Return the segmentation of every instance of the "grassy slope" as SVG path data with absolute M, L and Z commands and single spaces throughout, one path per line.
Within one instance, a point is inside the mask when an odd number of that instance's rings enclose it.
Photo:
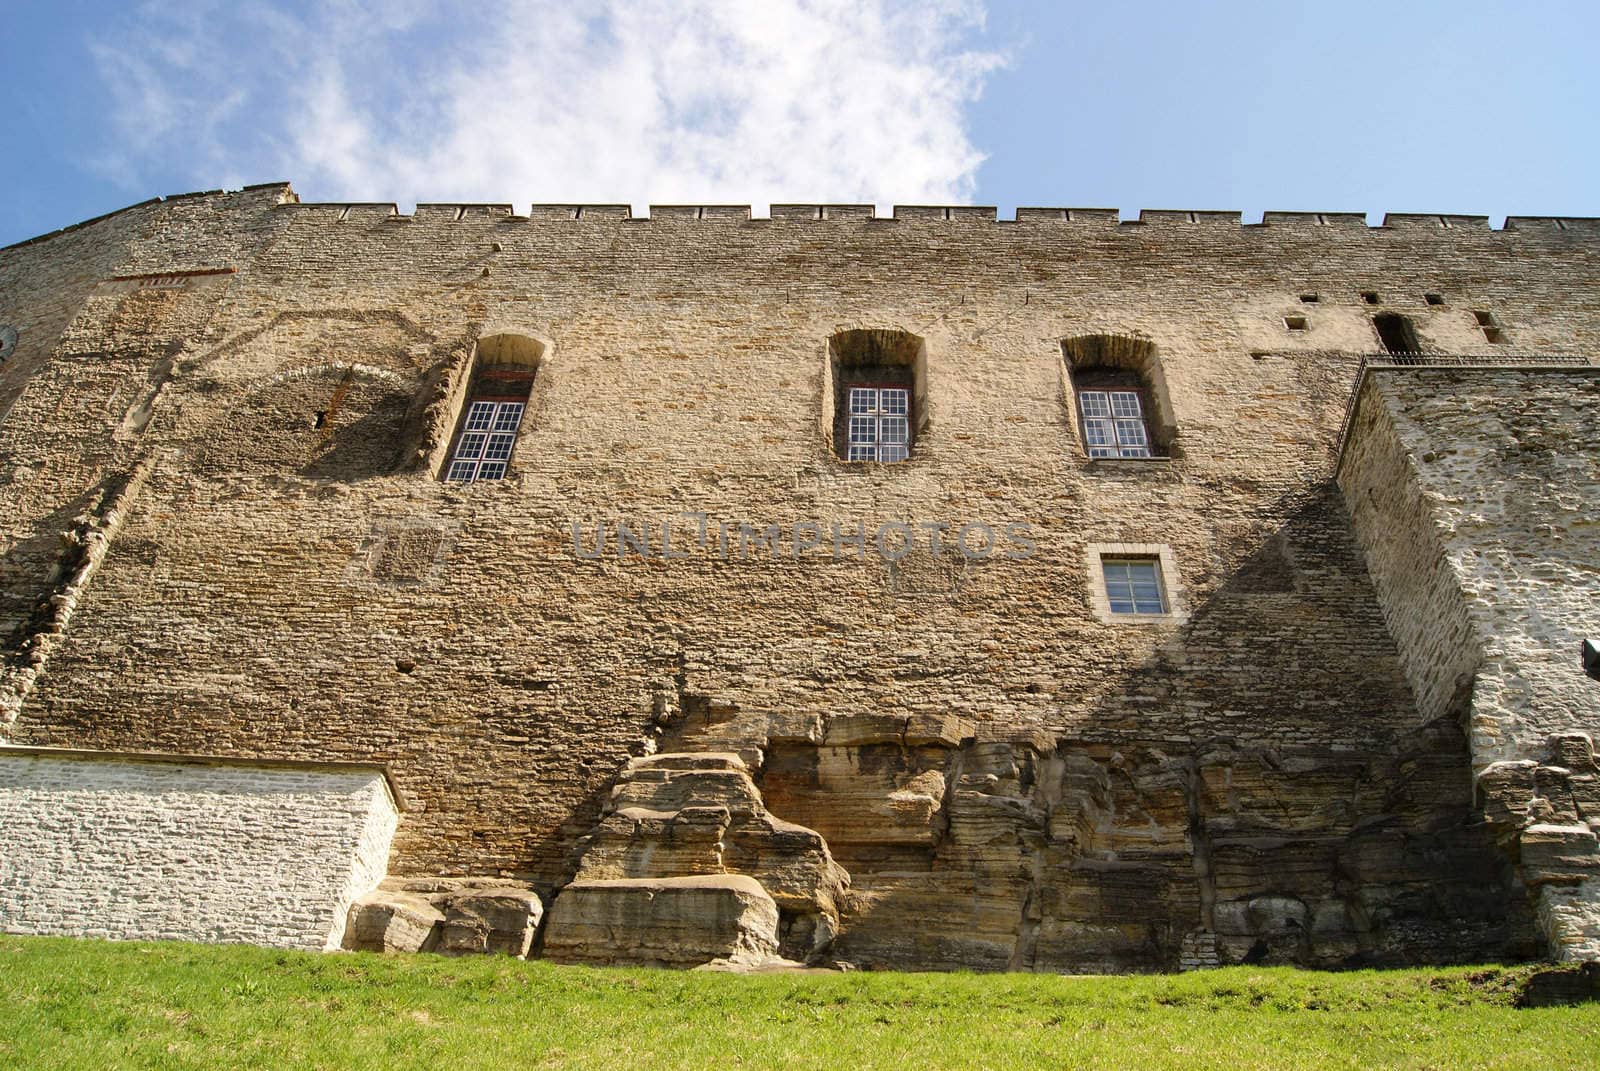
M 1600 1006 L 1520 1010 L 1510 1007 L 1519 969 L 1325 973 L 1243 968 L 1178 976 L 1091 978 L 1021 975 L 825 974 L 748 976 L 567 968 L 499 959 L 300 954 L 244 947 L 89 942 L 0 936 L 0 1068 L 431 1068 L 435 1069 L 589 1067 L 656 1068 L 991 1068 L 1012 1071 L 1042 1067 L 1200 1068 L 1591 1068 L 1600 1066 Z

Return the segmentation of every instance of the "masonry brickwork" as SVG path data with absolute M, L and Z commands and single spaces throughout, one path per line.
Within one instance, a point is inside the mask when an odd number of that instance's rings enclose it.
M 298 764 L 224 763 L 8 747 L 0 749 L 0 916 L 6 932 L 129 939 L 237 942 L 320 950 L 340 947 L 350 903 L 373 889 L 384 875 L 399 811 L 381 770 Z
M 1342 428 L 1362 355 L 1379 348 L 1374 314 L 1404 314 L 1431 353 L 1589 355 L 1600 349 L 1600 223 L 1583 220 L 1394 216 L 1372 229 L 1358 216 L 1269 213 L 1258 226 L 1221 213 L 1020 210 L 1014 221 L 977 209 L 774 206 L 769 220 L 741 208 L 576 206 L 418 205 L 308 205 L 274 185 L 155 201 L 0 252 L 0 319 L 19 340 L 0 367 L 1 715 L 15 744 L 386 763 L 410 805 L 395 837 L 392 874 L 503 877 L 552 895 L 600 858 L 639 860 L 621 881 L 783 869 L 739 856 L 740 828 L 801 829 L 774 839 L 848 871 L 848 889 L 811 904 L 780 901 L 779 946 L 871 966 L 1128 971 L 1241 960 L 1336 965 L 1528 957 L 1557 941 L 1523 872 L 1517 839 L 1493 824 L 1478 796 L 1491 761 L 1554 765 L 1545 736 L 1600 732 L 1596 683 L 1582 677 L 1570 638 L 1600 627 L 1560 570 L 1593 568 L 1566 554 L 1524 590 L 1542 613 L 1494 619 L 1484 584 L 1429 557 L 1415 571 L 1335 477 L 1340 454 L 1414 528 L 1465 563 L 1467 542 L 1504 536 L 1496 521 L 1440 528 L 1438 494 L 1407 458 L 1509 434 L 1490 419 L 1502 381 L 1460 370 L 1435 404 L 1421 372 L 1372 373 L 1348 442 Z M 1501 451 L 1499 516 L 1544 513 L 1565 533 L 1594 494 L 1592 371 L 1529 376 L 1520 404 L 1557 426 L 1527 454 Z M 909 461 L 853 464 L 836 457 L 832 398 L 839 339 L 912 339 L 918 431 Z M 439 479 L 481 347 L 509 337 L 535 377 L 507 479 L 460 486 Z M 1085 338 L 1141 377 L 1160 458 L 1098 461 L 1086 456 L 1072 377 Z M 1121 552 L 1161 562 L 1172 612 L 1123 618 L 1108 609 L 1096 559 Z M 723 755 L 666 803 L 631 806 L 630 763 L 651 752 Z M 1540 665 L 1512 723 L 1478 702 L 1501 635 L 1507 659 Z M 995 553 L 968 557 L 950 544 L 967 524 L 994 534 Z M 875 535 L 910 531 L 910 553 L 880 554 Z M 1587 488 L 1541 490 L 1587 471 Z
M 1378 591 L 1422 710 L 1467 727 L 1481 810 L 1496 836 L 1522 864 L 1522 876 L 1535 890 L 1545 932 L 1559 958 L 1600 960 L 1600 864 L 1590 823 L 1600 818 L 1600 784 L 1593 753 L 1597 682 L 1573 671 L 1572 652 L 1600 629 L 1600 534 L 1594 495 L 1600 483 L 1600 381 L 1591 368 L 1552 367 L 1486 370 L 1407 368 L 1372 372 L 1362 387 L 1339 476 Z

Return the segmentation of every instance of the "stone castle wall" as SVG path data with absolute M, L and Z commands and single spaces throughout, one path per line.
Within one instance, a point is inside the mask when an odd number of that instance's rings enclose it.
M 1412 678 L 1423 709 L 1470 722 L 1475 766 L 1528 758 L 1552 736 L 1595 730 L 1596 690 L 1580 669 L 1577 651 L 1584 637 L 1600 633 L 1600 533 L 1591 496 L 1600 482 L 1600 379 L 1593 368 L 1491 369 L 1376 369 L 1367 383 L 1341 480 L 1383 602 L 1396 608 L 1389 621 L 1407 662 L 1419 665 Z M 1405 500 L 1382 502 L 1385 493 Z
M 1480 805 L 1493 829 L 1523 864 L 1523 878 L 1536 887 L 1544 929 L 1557 956 L 1600 958 L 1600 863 L 1590 822 L 1600 823 L 1600 784 L 1593 756 L 1593 736 L 1600 727 L 1600 687 L 1581 670 L 1578 654 L 1583 638 L 1600 634 L 1600 529 L 1596 521 L 1594 489 L 1600 486 L 1600 379 L 1594 368 L 1464 369 L 1377 369 L 1366 378 L 1340 476 L 1382 602 L 1420 700 L 1467 728 Z
M 978 211 L 775 208 L 770 221 L 723 209 L 535 209 L 302 205 L 279 186 L 151 204 L 0 255 L 0 323 L 21 324 L 18 353 L 0 368 L 0 482 L 9 501 L 1 591 L 17 743 L 386 762 L 413 806 L 394 842 L 397 872 L 514 875 L 549 891 L 571 878 L 623 763 L 650 747 L 741 753 L 776 816 L 817 829 L 853 878 L 840 947 L 865 964 L 1091 969 L 1176 966 L 1186 934 L 1217 935 L 1223 955 L 1331 963 L 1517 955 L 1531 946 L 1531 915 L 1502 908 L 1517 879 L 1474 816 L 1469 750 L 1433 686 L 1411 672 L 1391 635 L 1332 471 L 1346 399 L 1377 310 L 1404 312 L 1430 348 L 1492 353 L 1472 310 L 1490 310 L 1517 351 L 1594 352 L 1599 334 L 1592 222 L 1519 219 L 1500 232 L 1467 218 L 1270 216 L 1258 227 L 1213 214 L 1148 213 L 1136 224 L 1106 214 L 1032 209 L 1007 222 Z M 827 450 L 823 394 L 830 336 L 855 328 L 907 331 L 925 344 L 926 424 L 909 462 L 876 467 L 842 463 Z M 1139 339 L 1155 356 L 1170 459 L 1091 462 L 1082 447 L 1061 340 L 1091 335 Z M 534 338 L 543 351 L 509 479 L 461 488 L 437 479 L 477 339 L 507 332 Z M 1093 548 L 1123 543 L 1167 555 L 1178 613 L 1122 622 L 1096 611 Z M 1030 532 L 1031 557 L 933 555 L 930 525 Z M 828 546 L 801 554 L 737 553 L 739 524 L 789 539 L 815 521 Z M 659 533 L 669 521 L 676 559 L 616 552 L 617 524 Z M 732 525 L 734 553 L 699 547 L 687 512 Z M 911 554 L 885 562 L 870 540 L 889 521 L 916 532 Z M 833 525 L 867 533 L 867 552 L 831 554 Z M 611 542 L 590 559 L 599 523 Z

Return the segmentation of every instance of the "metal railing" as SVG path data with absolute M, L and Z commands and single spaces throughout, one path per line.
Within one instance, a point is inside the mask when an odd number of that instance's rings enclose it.
M 1557 367 L 1586 366 L 1592 363 L 1588 357 L 1568 355 L 1497 354 L 1475 355 L 1441 354 L 1424 352 L 1406 353 L 1385 353 L 1362 354 L 1357 376 L 1357 383 L 1367 367 L 1415 367 L 1508 368 L 1553 366 Z

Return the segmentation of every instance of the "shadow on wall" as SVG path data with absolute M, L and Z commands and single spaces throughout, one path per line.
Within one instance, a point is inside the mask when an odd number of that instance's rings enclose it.
M 819 831 L 854 880 L 836 955 L 864 966 L 1119 972 L 1243 962 L 1348 967 L 1531 958 L 1539 948 L 1527 899 L 1474 806 L 1466 739 L 1449 720 L 1421 726 L 1338 497 L 1330 484 L 1311 497 L 1286 498 L 1261 512 L 1278 520 L 1219 534 L 1211 567 L 1187 570 L 1202 594 L 1181 622 L 1113 622 L 1112 629 L 1160 630 L 1160 639 L 1099 688 L 1086 723 L 1070 735 L 1001 738 L 975 731 L 958 741 L 914 731 L 934 714 L 916 715 L 881 740 L 848 728 L 868 716 L 845 716 L 817 742 L 774 741 L 760 783 L 774 814 Z
M 195 435 L 194 471 L 204 475 L 276 475 L 288 472 L 315 479 L 354 481 L 392 474 L 414 450 L 416 385 L 396 373 L 354 365 L 327 365 L 287 373 L 244 386 L 233 401 L 215 407 L 222 415 Z
M 57 585 L 72 569 L 75 548 L 63 540 L 63 533 L 71 531 L 101 495 L 102 488 L 96 485 L 69 503 L 37 519 L 26 535 L 11 542 L 0 556 L 0 666 L 25 664 L 32 639 L 50 618 L 50 599 L 57 591 Z

